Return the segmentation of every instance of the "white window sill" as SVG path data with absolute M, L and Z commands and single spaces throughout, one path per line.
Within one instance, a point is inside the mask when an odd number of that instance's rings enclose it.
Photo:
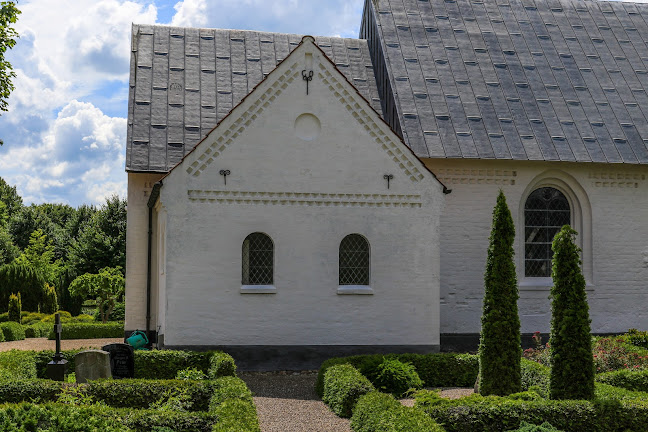
M 276 294 L 276 287 L 273 285 L 242 285 L 240 291 L 241 294 Z
M 549 291 L 553 285 L 553 281 L 551 277 L 525 277 L 520 280 L 518 285 L 520 291 Z M 586 282 L 586 292 L 594 292 L 594 286 L 588 282 Z
M 366 285 L 339 285 L 337 291 L 337 295 L 373 295 L 373 290 L 370 286 Z

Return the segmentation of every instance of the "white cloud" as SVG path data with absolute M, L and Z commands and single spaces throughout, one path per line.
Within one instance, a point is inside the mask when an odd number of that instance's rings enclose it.
M 174 5 L 176 13 L 172 18 L 171 25 L 175 26 L 194 27 L 205 27 L 207 24 L 207 5 L 206 0 L 183 0 Z

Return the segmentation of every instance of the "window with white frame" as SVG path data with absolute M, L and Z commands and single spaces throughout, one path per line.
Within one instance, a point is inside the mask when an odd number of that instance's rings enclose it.
M 370 263 L 370 252 L 369 243 L 362 235 L 356 234 L 349 234 L 341 241 L 339 249 L 339 285 L 369 285 Z
M 560 190 L 550 187 L 542 187 L 533 191 L 526 200 L 524 209 L 525 229 L 525 254 L 524 265 L 526 277 L 550 277 L 553 252 L 551 246 L 554 237 L 563 225 L 571 224 L 571 211 L 568 199 Z
M 274 258 L 274 246 L 271 238 L 265 234 L 256 232 L 247 236 L 243 242 L 242 253 L 242 285 L 273 285 Z

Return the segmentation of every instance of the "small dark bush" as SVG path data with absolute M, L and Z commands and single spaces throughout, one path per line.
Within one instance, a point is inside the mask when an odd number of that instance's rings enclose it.
M 22 309 L 20 291 L 17 295 L 12 293 L 9 298 L 8 309 L 8 320 L 12 322 L 21 323 L 21 307 Z
M 66 323 L 62 324 L 62 330 L 61 339 L 83 339 L 106 338 L 114 338 L 123 337 L 124 333 L 123 323 L 117 322 L 112 323 L 101 324 L 97 323 Z M 53 328 L 48 335 L 48 339 L 52 340 L 55 339 Z
M 211 356 L 209 361 L 210 365 L 208 374 L 211 379 L 214 379 L 225 376 L 236 376 L 236 366 L 233 358 L 229 354 L 220 352 L 214 352 Z
M 322 399 L 331 409 L 334 413 L 341 417 L 350 417 L 353 409 L 359 397 L 375 389 L 370 381 L 351 365 L 344 364 L 333 366 L 326 371 L 324 379 L 324 392 Z
M 392 394 L 396 397 L 401 397 L 411 388 L 418 389 L 422 388 L 423 383 L 412 364 L 402 362 L 396 359 L 385 358 L 377 367 L 377 372 L 372 383 L 378 390 Z
M 0 329 L 4 336 L 5 341 L 11 341 L 24 340 L 26 336 L 25 337 L 25 332 L 24 327 L 20 324 L 16 322 L 11 321 L 4 323 L 0 323 Z

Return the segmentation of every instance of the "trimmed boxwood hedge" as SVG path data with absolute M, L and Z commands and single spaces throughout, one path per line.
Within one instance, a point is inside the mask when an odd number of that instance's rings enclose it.
M 351 427 L 354 432 L 410 432 L 414 431 L 437 432 L 442 432 L 445 430 L 433 421 L 426 413 L 418 409 L 404 406 L 391 395 L 382 393 L 376 391 L 372 391 L 360 397 L 353 412 L 351 419 Z
M 616 387 L 620 387 L 629 390 L 648 392 L 648 371 L 635 371 L 624 369 L 616 371 L 603 373 L 596 375 L 596 381 L 600 383 L 608 384 Z
M 350 364 L 372 381 L 378 366 L 386 358 L 393 358 L 405 363 L 411 363 L 415 368 L 425 387 L 472 387 L 475 383 L 479 368 L 477 355 L 467 354 L 444 353 L 436 353 L 432 354 L 416 354 L 362 355 L 329 359 L 323 362 L 319 370 L 316 385 L 316 393 L 322 398 L 324 387 L 324 374 L 329 367 L 341 364 Z
M 333 366 L 327 369 L 324 378 L 324 390 L 322 398 L 323 402 L 327 404 L 334 413 L 341 417 L 351 417 L 353 408 L 359 397 L 375 389 L 370 381 L 355 368 L 348 364 L 342 364 Z
M 4 341 L 16 341 L 25 339 L 25 332 L 24 327 L 20 324 L 16 322 L 5 322 L 0 324 L 0 329 L 4 336 Z
M 210 359 L 217 351 L 194 352 L 190 351 L 172 350 L 161 350 L 143 351 L 137 350 L 135 353 L 135 377 L 149 379 L 173 379 L 177 376 L 177 372 L 189 368 L 195 368 L 206 374 L 209 372 L 210 364 Z
M 44 323 L 37 322 L 29 325 L 23 325 L 25 333 L 25 338 L 36 338 L 47 337 L 52 328 L 52 324 Z
M 33 353 L 28 351 L 11 350 L 11 351 L 0 352 L 0 379 L 22 379 L 37 378 L 37 373 Z
M 124 326 L 122 322 L 110 322 L 105 324 L 97 323 L 66 323 L 62 324 L 62 328 L 61 339 L 84 339 L 107 338 L 120 338 L 124 336 Z M 53 327 L 52 325 L 47 339 L 54 340 L 55 338 Z

